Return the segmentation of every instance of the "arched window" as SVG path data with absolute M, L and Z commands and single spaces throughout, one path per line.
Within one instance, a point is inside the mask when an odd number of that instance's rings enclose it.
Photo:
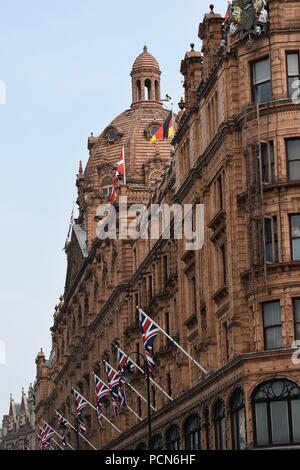
M 136 450 L 147 450 L 147 447 L 145 443 L 143 442 L 139 443 L 136 447 Z
M 245 410 L 244 395 L 241 389 L 237 389 L 233 394 L 231 398 L 230 407 L 232 427 L 232 431 L 233 449 L 236 450 L 242 450 L 246 448 L 246 425 Z
M 152 98 L 151 82 L 148 78 L 146 81 L 145 79 L 145 100 L 151 100 Z
M 177 425 L 173 425 L 167 430 L 166 434 L 166 438 L 167 450 L 180 450 L 180 437 L 179 428 Z
M 200 423 L 200 419 L 198 415 L 194 414 L 187 419 L 184 425 L 185 447 L 186 450 L 200 450 L 201 448 L 201 438 Z
M 159 434 L 157 434 L 152 437 L 151 445 L 151 449 L 154 450 L 162 450 L 163 448 L 162 436 Z
M 215 430 L 216 450 L 222 450 L 226 449 L 226 429 L 225 410 L 223 401 L 219 399 L 216 403 L 214 409 Z
M 253 393 L 252 398 L 254 418 L 255 442 L 255 446 L 265 446 L 285 444 L 300 443 L 300 389 L 297 384 L 288 380 L 270 380 L 258 386 Z

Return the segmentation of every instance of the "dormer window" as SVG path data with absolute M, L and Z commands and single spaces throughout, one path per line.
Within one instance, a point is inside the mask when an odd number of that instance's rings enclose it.
M 108 132 L 107 136 L 107 140 L 108 138 L 109 143 L 114 143 L 118 141 L 119 135 L 116 129 L 112 129 Z

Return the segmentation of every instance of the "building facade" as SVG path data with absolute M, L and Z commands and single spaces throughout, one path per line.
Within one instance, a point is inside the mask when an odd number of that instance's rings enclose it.
M 34 391 L 32 385 L 30 385 L 27 395 L 22 389 L 22 396 L 21 403 L 15 403 L 14 399 L 10 396 L 9 414 L 3 416 L 2 425 L 1 448 L 4 450 L 35 450 L 36 446 L 35 418 L 34 407 Z
M 173 400 L 168 398 L 153 385 L 151 392 L 153 432 L 152 449 L 236 449 L 296 446 L 300 444 L 300 372 L 296 341 L 300 341 L 300 92 L 300 7 L 298 1 L 278 0 L 233 2 L 225 18 L 210 8 L 200 25 L 201 53 L 192 44 L 181 64 L 185 96 L 180 102 L 173 147 L 168 140 L 149 146 L 150 136 L 168 115 L 160 100 L 160 67 L 146 49 L 135 61 L 132 71 L 132 106 L 113 121 L 99 137 L 91 136 L 88 141 L 90 155 L 85 170 L 80 166 L 77 180 L 79 213 L 67 251 L 68 265 L 65 293 L 55 311 L 52 330 L 53 348 L 50 363 L 41 352 L 37 357 L 36 410 L 38 424 L 43 419 L 53 420 L 56 408 L 71 419 L 75 404 L 70 392 L 73 385 L 94 404 L 93 370 L 105 380 L 103 358 L 116 367 L 116 343 L 127 353 L 143 351 L 135 307 L 140 306 L 206 370 L 205 375 L 162 334 L 155 341 L 155 380 Z M 97 225 L 102 219 L 96 208 L 107 199 L 112 185 L 113 167 L 123 144 L 125 147 L 127 182 L 119 184 L 116 208 L 120 215 L 120 198 L 126 196 L 129 204 L 190 204 L 195 212 L 197 204 L 204 204 L 204 247 L 200 250 L 187 249 L 186 240 L 127 240 L 99 240 L 96 236 Z M 100 431 L 92 408 L 86 410 L 87 436 L 98 449 L 142 449 L 147 447 L 147 405 L 140 396 L 128 391 L 128 403 L 138 417 L 125 408 L 115 420 L 109 401 L 103 413 L 120 429 L 120 433 L 107 424 Z M 134 387 L 145 396 L 145 381 L 141 375 L 134 378 Z

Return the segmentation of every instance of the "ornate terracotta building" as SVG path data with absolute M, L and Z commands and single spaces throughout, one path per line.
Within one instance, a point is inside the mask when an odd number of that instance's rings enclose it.
M 132 107 L 117 117 L 98 137 L 91 136 L 88 141 L 90 155 L 85 170 L 80 166 L 77 180 L 79 213 L 67 251 L 68 265 L 65 293 L 56 309 L 52 329 L 53 349 L 49 363 L 42 352 L 37 356 L 36 407 L 37 423 L 44 418 L 53 422 L 55 409 L 60 409 L 70 420 L 75 406 L 69 392 L 74 385 L 94 404 L 94 384 L 90 373 L 94 370 L 105 380 L 103 358 L 116 365 L 116 342 L 126 353 L 143 351 L 137 320 L 136 305 L 140 306 L 209 372 L 205 375 L 161 334 L 155 342 L 156 382 L 171 396 L 172 401 L 152 386 L 153 426 L 152 449 L 239 449 L 276 446 L 294 446 L 300 444 L 300 370 L 295 351 L 295 341 L 300 340 L 300 108 L 299 100 L 300 58 L 300 2 L 285 0 L 235 1 L 225 18 L 215 12 L 212 5 L 200 25 L 201 53 L 192 45 L 181 64 L 185 95 L 181 101 L 173 147 L 166 141 L 149 146 L 150 136 L 168 114 L 160 100 L 160 67 L 146 49 L 136 60 L 132 69 Z M 128 203 L 205 204 L 205 243 L 201 251 L 186 250 L 185 240 L 97 240 L 97 207 L 108 197 L 112 184 L 113 168 L 123 145 L 125 145 L 127 182 L 119 185 L 118 196 L 128 196 Z M 104 413 L 123 432 L 119 433 L 106 423 L 102 431 L 97 428 L 95 412 L 90 408 L 85 414 L 88 425 L 87 436 L 97 448 L 114 449 L 147 448 L 147 410 L 145 401 L 128 390 L 128 404 L 142 420 L 124 409 L 116 420 L 108 401 Z M 134 387 L 145 396 L 145 380 L 141 375 L 134 379 Z

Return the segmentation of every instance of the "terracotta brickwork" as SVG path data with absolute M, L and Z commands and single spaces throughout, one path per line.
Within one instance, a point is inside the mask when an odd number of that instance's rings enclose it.
M 154 447 L 175 448 L 251 448 L 264 442 L 259 419 L 254 413 L 254 394 L 258 386 L 270 380 L 282 379 L 300 385 L 300 368 L 292 359 L 294 341 L 298 339 L 295 302 L 300 296 L 300 261 L 292 249 L 291 217 L 300 213 L 300 180 L 293 178 L 288 170 L 287 142 L 300 136 L 300 104 L 289 97 L 287 53 L 300 51 L 300 12 L 299 1 L 268 1 L 269 22 L 266 34 L 255 36 L 249 41 L 230 36 L 223 17 L 210 10 L 200 25 L 198 33 L 204 47 L 198 53 L 193 44 L 181 64 L 185 96 L 181 101 L 172 148 L 168 141 L 149 146 L 150 131 L 169 114 L 160 103 L 160 70 L 156 60 L 145 50 L 136 61 L 132 71 L 133 105 L 110 124 L 98 138 L 91 136 L 89 140 L 90 157 L 84 172 L 81 166 L 77 180 L 79 213 L 70 243 L 66 248 L 68 256 L 68 269 L 65 295 L 56 308 L 52 330 L 53 352 L 49 363 L 42 354 L 37 357 L 36 408 L 37 421 L 54 418 L 54 409 L 61 409 L 70 420 L 75 406 L 69 390 L 75 385 L 94 404 L 93 370 L 105 379 L 103 358 L 116 365 L 116 342 L 127 352 L 143 351 L 137 319 L 137 305 L 141 307 L 208 371 L 205 375 L 161 334 L 155 341 L 156 381 L 173 399 L 172 403 L 157 389 L 152 391 Z M 103 181 L 108 182 L 123 144 L 128 157 L 126 185 L 119 183 L 119 196 L 127 196 L 130 203 L 203 204 L 205 209 L 205 242 L 202 250 L 188 251 L 184 240 L 132 241 L 100 241 L 96 239 L 97 207 L 105 198 Z M 123 449 L 141 448 L 147 441 L 147 405 L 133 393 L 127 392 L 128 404 L 142 417 L 141 421 L 124 409 L 116 420 L 108 402 L 104 412 L 122 431 L 121 435 L 108 425 L 98 431 L 94 410 L 87 410 L 88 437 L 98 448 Z M 263 84 L 271 93 L 267 101 L 256 99 L 255 63 L 269 58 L 270 76 Z M 247 428 L 236 437 L 234 399 L 236 391 L 241 391 L 242 401 L 239 426 Z M 270 334 L 266 317 L 269 304 L 280 314 Z M 139 376 L 134 379 L 134 386 L 141 394 L 146 395 L 144 378 Z M 273 435 L 264 443 L 264 447 L 278 443 Z M 296 444 L 298 440 L 295 428 L 288 444 Z M 116 140 L 109 143 L 108 132 L 115 130 Z M 194 428 L 189 428 L 189 417 L 195 418 Z M 269 179 L 263 176 L 267 170 L 271 175 Z M 190 436 L 196 439 L 192 445 L 189 440 Z

